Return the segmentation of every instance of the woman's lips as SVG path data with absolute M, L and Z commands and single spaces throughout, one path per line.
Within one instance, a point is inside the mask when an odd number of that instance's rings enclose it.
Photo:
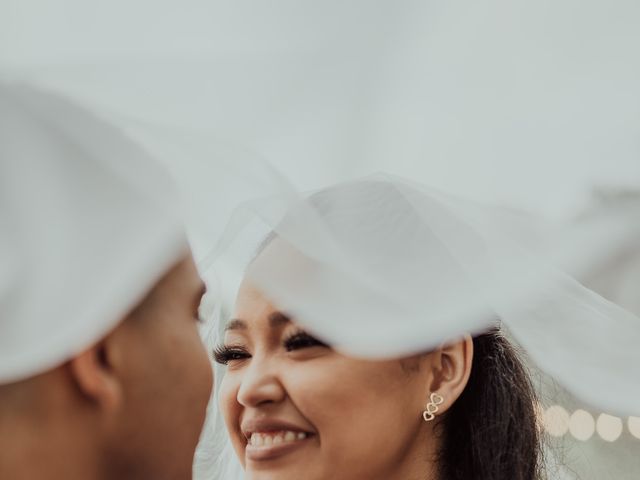
M 306 445 L 310 440 L 313 434 L 297 431 L 283 430 L 281 431 L 275 431 L 255 432 L 251 434 L 245 449 L 245 456 L 247 460 L 256 461 L 266 461 L 278 458 L 298 450 Z

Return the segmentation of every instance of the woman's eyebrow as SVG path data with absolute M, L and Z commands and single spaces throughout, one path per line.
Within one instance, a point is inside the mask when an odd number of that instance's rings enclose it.
M 271 313 L 268 318 L 270 327 L 275 328 L 281 327 L 291 323 L 291 318 L 285 314 L 279 311 L 274 311 L 276 312 Z
M 240 319 L 231 319 L 227 324 L 225 327 L 225 332 L 232 330 L 245 330 L 247 329 L 247 325 L 245 321 Z

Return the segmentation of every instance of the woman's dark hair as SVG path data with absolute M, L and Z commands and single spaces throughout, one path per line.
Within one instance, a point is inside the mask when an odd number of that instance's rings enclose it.
M 465 390 L 448 411 L 442 416 L 437 428 L 441 438 L 439 457 L 440 480 L 538 480 L 542 478 L 542 459 L 541 436 L 536 418 L 535 395 L 529 374 L 513 345 L 506 339 L 497 327 L 496 328 L 473 339 L 474 353 L 471 374 Z

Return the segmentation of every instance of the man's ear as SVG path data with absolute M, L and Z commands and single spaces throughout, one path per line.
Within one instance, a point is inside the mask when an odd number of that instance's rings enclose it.
M 113 368 L 109 344 L 112 337 L 108 336 L 99 342 L 77 355 L 69 362 L 71 374 L 80 391 L 89 401 L 93 402 L 98 406 L 109 411 L 114 411 L 121 405 L 123 398 L 123 390 L 121 382 L 117 374 L 117 370 Z
M 465 335 L 461 340 L 447 344 L 432 352 L 432 380 L 428 394 L 436 392 L 443 397 L 444 401 L 440 408 L 441 413 L 445 412 L 457 400 L 464 390 L 468 382 L 471 372 L 473 357 L 473 341 L 470 335 Z

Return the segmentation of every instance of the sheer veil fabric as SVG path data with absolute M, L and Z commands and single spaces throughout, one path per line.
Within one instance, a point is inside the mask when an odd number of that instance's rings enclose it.
M 614 214 L 575 222 L 557 221 L 583 200 L 589 181 L 640 183 L 637 156 L 640 3 L 628 0 L 572 2 L 478 2 L 314 1 L 234 2 L 190 0 L 171 2 L 117 0 L 89 7 L 85 0 L 6 0 L 0 3 L 0 76 L 15 86 L 50 90 L 110 126 L 171 169 L 181 185 L 191 245 L 210 286 L 213 307 L 207 341 L 216 344 L 239 278 L 247 273 L 297 319 L 347 353 L 368 356 L 397 356 L 428 349 L 465 331 L 478 332 L 497 321 L 503 322 L 539 366 L 585 401 L 612 412 L 637 414 L 638 318 L 583 286 L 604 262 L 638 242 L 638 204 Z M 214 401 L 197 460 L 199 478 L 228 480 L 242 477 Z M 247 271 L 260 241 L 273 230 L 278 237 Z M 160 200 L 175 207 L 179 202 L 160 195 Z M 11 276 L 2 272 L 0 293 Z M 517 205 L 517 209 L 496 208 L 490 204 Z M 374 170 L 399 174 L 369 176 Z M 95 268 L 107 279 L 111 270 Z M 552 222 L 542 213 L 558 213 Z
M 184 228 L 175 205 L 177 196 L 171 179 L 144 150 L 115 127 L 70 99 L 27 85 L 0 82 L 0 308 L 3 317 L 0 321 L 0 384 L 17 381 L 53 368 L 99 339 L 121 321 L 150 288 L 188 249 Z
M 247 276 L 269 294 L 277 305 L 338 349 L 361 357 L 396 357 L 429 350 L 464 333 L 480 333 L 497 322 L 503 323 L 527 352 L 534 362 L 586 403 L 621 414 L 634 414 L 640 385 L 632 380 L 640 353 L 636 348 L 640 320 L 632 313 L 588 289 L 569 273 L 576 264 L 584 267 L 586 254 L 594 264 L 614 246 L 640 236 L 637 209 L 625 220 L 626 228 L 612 229 L 599 236 L 581 236 L 569 251 L 560 251 L 572 231 L 525 214 L 466 201 L 398 177 L 381 174 L 337 185 L 294 200 L 284 197 L 264 198 L 246 205 L 275 237 L 245 271 Z M 250 256 L 237 254 L 238 267 Z
M 480 333 L 496 324 L 502 325 L 523 348 L 534 364 L 584 402 L 602 410 L 624 414 L 635 414 L 640 387 L 634 376 L 640 353 L 636 348 L 640 329 L 639 317 L 583 286 L 577 278 L 589 264 L 595 266 L 633 239 L 640 240 L 640 210 L 631 207 L 617 222 L 603 221 L 560 226 L 525 213 L 465 200 L 399 177 L 378 174 L 295 197 L 290 193 L 247 202 L 237 214 L 247 222 L 232 222 L 227 233 L 236 240 L 201 264 L 203 270 L 219 264 L 226 273 L 233 264 L 290 316 L 336 348 L 351 355 L 374 358 L 399 357 L 429 350 L 464 333 Z M 238 472 L 237 460 L 225 458 L 230 449 L 225 443 L 221 419 L 214 411 L 204 444 L 216 454 L 214 471 Z M 217 317 L 214 342 L 220 342 L 223 319 Z M 225 370 L 218 368 L 218 380 Z

